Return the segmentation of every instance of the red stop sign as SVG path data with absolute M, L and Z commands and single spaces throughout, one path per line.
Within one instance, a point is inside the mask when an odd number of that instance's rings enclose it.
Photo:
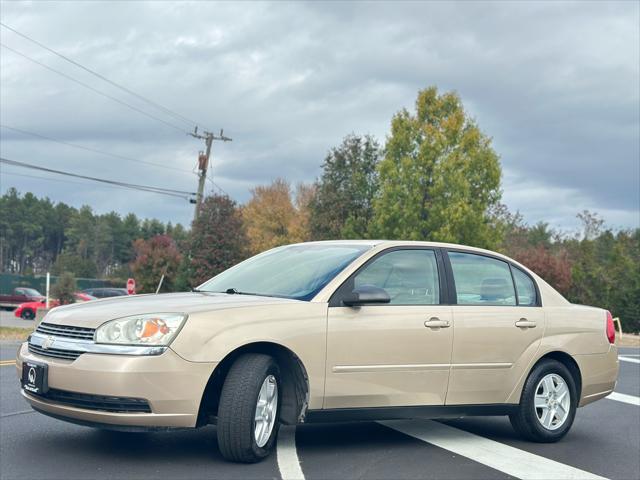
M 127 281 L 126 286 L 127 292 L 130 296 L 131 295 L 135 294 L 135 281 L 133 278 L 129 278 Z

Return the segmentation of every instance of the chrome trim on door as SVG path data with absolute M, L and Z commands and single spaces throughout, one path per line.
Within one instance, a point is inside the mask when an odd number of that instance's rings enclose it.
M 357 373 L 368 372 L 391 371 L 408 371 L 431 370 L 445 370 L 450 368 L 451 364 L 390 364 L 388 365 L 342 365 L 334 366 L 331 370 L 335 373 Z
M 511 368 L 513 364 L 511 363 L 470 363 L 466 364 L 453 364 L 452 367 L 454 369 L 500 369 Z

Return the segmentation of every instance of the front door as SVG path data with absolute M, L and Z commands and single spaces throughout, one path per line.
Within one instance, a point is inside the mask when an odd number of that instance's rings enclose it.
M 453 336 L 452 307 L 440 304 L 444 287 L 439 274 L 444 268 L 438 252 L 432 249 L 402 248 L 383 252 L 368 262 L 342 285 L 331 300 L 328 312 L 328 329 L 325 396 L 324 409 L 401 406 L 444 405 L 449 375 Z M 372 285 L 385 289 L 391 298 L 390 303 L 355 307 L 344 306 L 340 300 L 340 295 L 364 285 Z
M 451 376 L 446 405 L 505 403 L 520 378 L 526 371 L 541 341 L 545 328 L 545 318 L 534 282 L 528 274 L 504 261 L 488 256 L 462 251 L 449 251 L 448 255 L 455 285 L 456 305 L 453 306 L 454 336 Z

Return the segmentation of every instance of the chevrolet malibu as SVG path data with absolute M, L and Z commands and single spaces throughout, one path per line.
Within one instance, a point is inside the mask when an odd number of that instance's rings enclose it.
M 536 442 L 555 442 L 564 437 L 572 426 L 577 409 L 606 396 L 614 389 L 619 369 L 611 314 L 603 309 L 571 304 L 530 269 L 502 255 L 471 247 L 427 242 L 333 241 L 298 244 L 271 249 L 220 273 L 191 292 L 114 298 L 52 309 L 18 352 L 17 366 L 24 398 L 39 412 L 63 420 L 93 427 L 127 430 L 194 428 L 215 423 L 219 448 L 225 459 L 251 463 L 266 457 L 274 447 L 279 425 L 313 422 L 415 418 L 447 418 L 471 415 L 508 415 L 515 430 L 525 438 Z

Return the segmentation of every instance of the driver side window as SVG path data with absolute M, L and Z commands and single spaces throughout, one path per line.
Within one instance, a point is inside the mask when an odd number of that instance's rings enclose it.
M 401 305 L 434 305 L 439 304 L 439 281 L 436 257 L 434 250 L 396 250 L 383 255 L 377 258 L 357 274 L 354 279 L 354 289 L 366 285 L 374 286 L 384 289 L 389 295 L 391 299 L 390 304 Z

